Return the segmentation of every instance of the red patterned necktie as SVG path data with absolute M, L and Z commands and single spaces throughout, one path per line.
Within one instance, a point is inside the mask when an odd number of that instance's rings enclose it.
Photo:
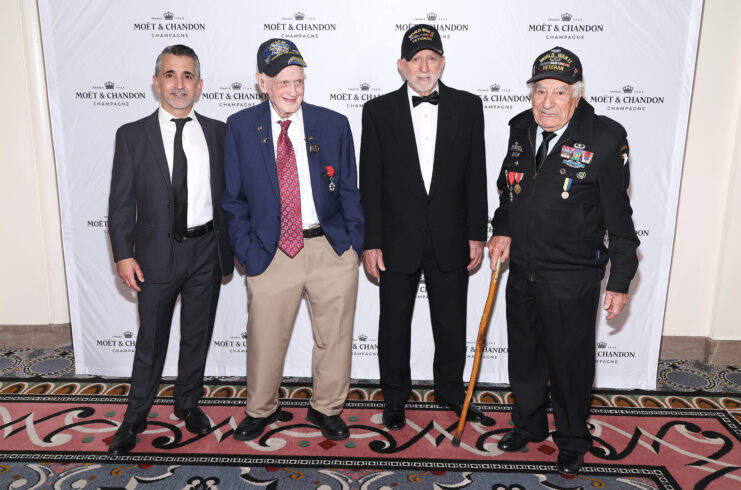
M 303 246 L 303 236 L 300 191 L 296 159 L 292 143 L 287 135 L 287 131 L 291 121 L 280 121 L 281 131 L 277 141 L 277 156 L 276 160 L 281 201 L 281 227 L 279 243 L 279 248 L 293 259 Z

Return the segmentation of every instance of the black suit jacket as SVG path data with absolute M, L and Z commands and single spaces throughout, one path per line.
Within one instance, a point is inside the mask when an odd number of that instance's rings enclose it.
M 117 130 L 113 164 L 108 214 L 109 235 L 115 261 L 135 257 L 147 282 L 164 283 L 172 280 L 174 269 L 174 260 L 172 231 L 173 191 L 158 119 L 158 110 L 151 115 L 137 121 L 123 125 Z M 210 157 L 211 195 L 214 214 L 213 221 L 218 244 L 220 266 L 223 276 L 233 272 L 233 258 L 229 245 L 224 213 L 221 204 L 224 187 L 223 154 L 225 131 L 225 123 L 195 113 L 204 133 Z
M 439 267 L 444 271 L 451 271 L 469 262 L 469 240 L 485 241 L 487 226 L 487 183 L 486 179 L 483 106 L 480 98 L 470 93 L 453 89 L 439 82 L 439 103 L 435 154 L 429 196 L 425 188 L 418 157 L 406 83 L 398 90 L 367 102 L 363 107 L 360 159 L 360 186 L 366 224 L 364 249 L 381 249 L 386 267 L 397 272 L 412 273 L 420 267 L 426 232 L 428 228 Z

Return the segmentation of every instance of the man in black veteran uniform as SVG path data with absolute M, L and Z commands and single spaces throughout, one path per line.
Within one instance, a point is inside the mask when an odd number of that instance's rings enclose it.
M 512 417 L 515 428 L 503 436 L 497 445 L 503 451 L 518 451 L 531 441 L 541 441 L 548 436 L 546 407 L 550 391 L 556 426 L 553 439 L 559 450 L 557 470 L 567 474 L 577 473 L 592 442 L 586 423 L 588 417 L 595 362 L 595 326 L 601 283 L 608 259 L 612 265 L 604 302 L 610 320 L 618 315 L 627 301 L 629 285 L 637 269 L 636 249 L 639 244 L 631 217 L 632 213 L 627 192 L 629 182 L 628 145 L 624 128 L 610 118 L 595 115 L 593 107 L 583 98 L 582 68 L 578 56 L 563 48 L 555 47 L 536 58 L 528 84 L 532 91 L 532 108 L 514 117 L 510 122 L 508 149 L 497 182 L 500 192 L 500 204 L 492 222 L 494 233 L 488 244 L 493 264 L 500 255 L 503 261 L 511 257 L 510 270 L 506 291 L 510 382 L 514 398 Z M 605 230 L 609 233 L 609 247 L 604 244 Z

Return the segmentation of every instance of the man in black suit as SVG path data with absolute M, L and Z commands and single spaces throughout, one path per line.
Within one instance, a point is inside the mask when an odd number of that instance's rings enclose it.
M 225 123 L 199 115 L 192 110 L 195 98 L 199 96 L 203 85 L 198 57 L 192 49 L 182 44 L 166 47 L 157 58 L 153 83 L 161 99 L 160 107 L 150 116 L 123 126 L 117 130 L 109 202 L 109 234 L 118 275 L 126 286 L 137 291 L 140 324 L 132 372 L 129 401 L 124 420 L 111 440 L 108 452 L 112 455 L 123 455 L 135 448 L 136 434 L 146 429 L 146 419 L 159 385 L 167 349 L 173 310 L 179 294 L 181 298 L 181 336 L 179 349 L 178 376 L 174 386 L 175 414 L 191 433 L 204 434 L 211 430 L 209 420 L 197 405 L 202 392 L 204 366 L 213 328 L 222 275 L 230 275 L 233 269 L 233 257 L 229 247 L 224 214 L 220 204 L 224 187 L 223 158 Z
M 466 317 L 468 276 L 481 262 L 487 226 L 487 211 L 483 108 L 480 97 L 448 87 L 439 81 L 445 62 L 440 34 L 433 26 L 420 24 L 405 32 L 397 67 L 406 82 L 400 89 L 366 103 L 363 110 L 360 161 L 360 187 L 366 221 L 366 236 L 363 255 L 365 270 L 380 284 L 379 360 L 381 384 L 385 402 L 383 421 L 387 429 L 398 430 L 405 426 L 404 405 L 411 394 L 410 353 L 412 313 L 420 277 L 423 270 L 428 293 L 435 349 L 433 368 L 436 401 L 460 415 L 464 396 L 462 377 L 465 361 Z M 469 420 L 481 421 L 485 416 L 472 405 L 468 415 Z

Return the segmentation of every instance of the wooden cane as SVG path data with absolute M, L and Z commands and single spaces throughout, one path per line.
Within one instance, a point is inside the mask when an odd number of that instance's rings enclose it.
M 466 418 L 480 366 L 480 363 L 489 320 L 497 286 L 501 263 L 501 256 L 497 261 L 495 269 L 492 274 L 488 295 L 479 328 L 472 370 L 460 418 L 452 443 L 453 447 L 459 447 L 465 424 Z

